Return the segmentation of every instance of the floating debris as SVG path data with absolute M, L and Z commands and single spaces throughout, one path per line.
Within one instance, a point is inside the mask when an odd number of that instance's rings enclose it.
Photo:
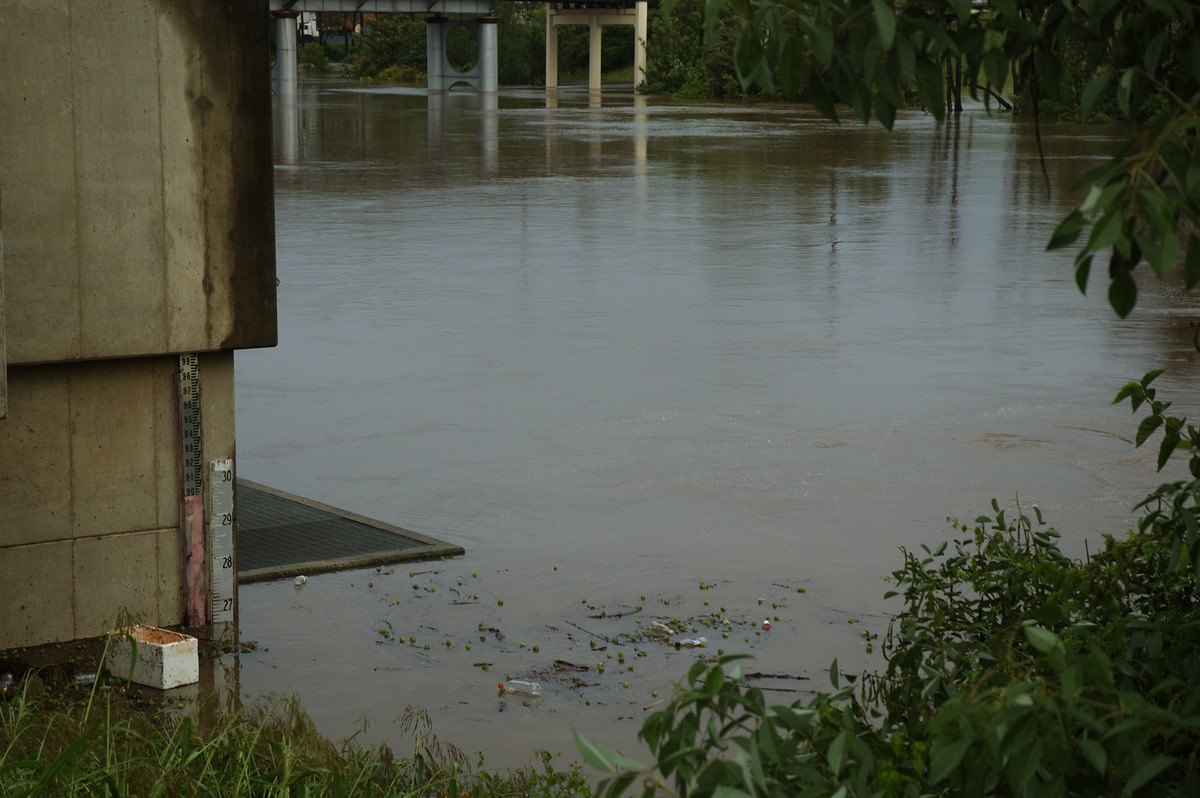
M 524 680 L 512 680 L 498 685 L 502 693 L 521 695 L 533 697 L 539 697 L 541 694 L 541 685 L 535 682 Z

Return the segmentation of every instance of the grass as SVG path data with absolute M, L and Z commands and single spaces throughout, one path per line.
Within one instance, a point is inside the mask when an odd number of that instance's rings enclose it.
M 461 751 L 440 743 L 431 731 L 427 714 L 412 707 L 401 723 L 415 741 L 411 755 L 397 758 L 387 746 L 363 747 L 352 738 L 337 744 L 320 734 L 295 698 L 249 709 L 202 700 L 182 709 L 147 711 L 98 681 L 87 691 L 59 689 L 30 672 L 0 705 L 0 796 L 110 796 L 241 795 L 562 796 L 591 794 L 577 767 L 557 770 L 549 753 L 541 754 L 541 766 L 491 773 L 481 768 L 472 771 Z

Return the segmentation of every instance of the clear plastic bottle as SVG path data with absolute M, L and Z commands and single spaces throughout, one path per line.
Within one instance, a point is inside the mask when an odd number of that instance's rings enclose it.
M 504 686 L 504 693 L 537 697 L 541 695 L 541 687 L 539 683 L 523 680 L 510 680 Z

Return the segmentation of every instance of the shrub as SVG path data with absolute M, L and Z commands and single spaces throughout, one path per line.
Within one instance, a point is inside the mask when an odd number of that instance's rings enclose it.
M 322 45 L 317 42 L 307 42 L 300 45 L 297 52 L 297 60 L 300 65 L 315 73 L 323 73 L 327 71 L 329 66 L 329 60 Z

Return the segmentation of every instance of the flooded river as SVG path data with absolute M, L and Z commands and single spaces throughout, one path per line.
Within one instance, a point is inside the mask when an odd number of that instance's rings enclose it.
M 1068 188 L 1121 131 L 1046 125 L 1046 186 L 1032 129 L 975 109 L 942 126 L 920 113 L 901 115 L 892 134 L 853 123 L 834 125 L 797 106 L 669 103 L 608 89 L 598 106 L 582 91 L 503 91 L 491 106 L 469 91 L 431 102 L 423 92 L 326 80 L 302 83 L 297 127 L 278 126 L 276 169 L 280 346 L 237 355 L 239 476 L 463 545 L 468 555 L 452 561 L 312 577 L 302 591 L 283 581 L 241 588 L 242 634 L 260 645 L 239 664 L 246 696 L 297 693 L 325 733 L 343 738 L 371 718 L 363 741 L 408 745 L 395 720 L 412 703 L 428 709 L 439 736 L 496 765 L 523 764 L 537 748 L 572 754 L 571 729 L 638 757 L 635 734 L 646 713 L 701 653 L 750 651 L 749 669 L 797 678 L 765 680 L 786 701 L 819 687 L 834 656 L 849 670 L 880 665 L 867 641 L 887 629 L 886 574 L 900 563 L 899 550 L 948 538 L 948 516 L 972 519 L 997 500 L 1039 506 L 1073 555 L 1130 525 L 1130 507 L 1158 483 L 1151 454 L 1132 449 L 1133 416 L 1109 402 L 1122 383 L 1158 366 L 1170 369 L 1161 383 L 1183 412 L 1196 405 L 1195 299 L 1157 283 L 1146 284 L 1131 320 L 1116 320 L 1098 280 L 1086 297 L 1074 285 L 1070 253 L 1045 254 L 1044 243 L 1072 200 Z M 636 638 L 656 619 L 709 641 L 697 652 Z M 528 705 L 496 695 L 504 676 L 539 678 L 546 693 Z M 589 669 L 553 674 L 556 659 Z

